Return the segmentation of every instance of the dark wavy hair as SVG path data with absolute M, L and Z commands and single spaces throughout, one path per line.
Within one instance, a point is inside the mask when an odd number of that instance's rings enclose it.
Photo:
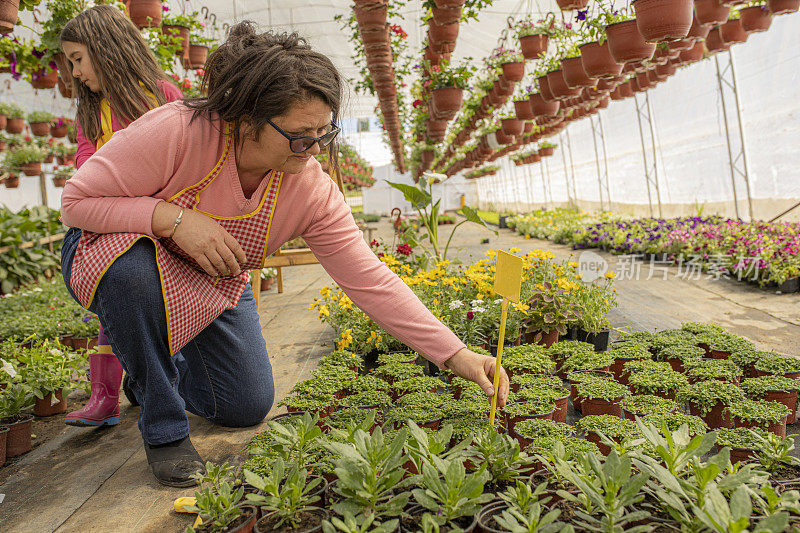
M 313 50 L 306 40 L 295 33 L 257 33 L 255 23 L 244 20 L 231 28 L 227 40 L 207 58 L 202 86 L 206 97 L 185 101 L 186 105 L 194 110 L 193 120 L 200 116 L 210 119 L 212 113 L 216 113 L 224 121 L 232 124 L 237 145 L 242 134 L 253 135 L 256 141 L 266 121 L 284 113 L 294 104 L 312 98 L 319 98 L 331 108 L 333 122 L 338 123 L 342 105 L 343 81 L 341 75 L 328 57 Z M 336 152 L 331 143 L 331 164 L 335 166 Z
M 96 142 L 102 133 L 99 113 L 100 103 L 104 97 L 122 124 L 128 125 L 151 109 L 146 90 L 153 94 L 160 106 L 167 102 L 157 82 L 168 79 L 158 64 L 152 52 L 137 28 L 126 15 L 116 8 L 106 5 L 99 5 L 80 13 L 65 25 L 60 36 L 61 42 L 68 41 L 85 45 L 101 89 L 100 93 L 95 93 L 73 77 L 73 85 L 78 101 L 78 119 L 86 139 Z

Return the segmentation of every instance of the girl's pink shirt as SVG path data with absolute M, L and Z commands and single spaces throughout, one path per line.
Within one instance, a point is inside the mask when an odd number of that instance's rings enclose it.
M 85 137 L 77 118 L 75 119 L 77 147 L 75 162 L 76 168 L 80 168 L 84 162 L 96 152 L 96 145 Z M 166 99 L 167 103 L 180 100 L 184 97 L 181 91 L 173 84 L 165 80 L 161 80 L 157 82 Z M 124 129 L 112 109 L 111 114 L 113 131 L 115 132 Z
M 62 220 L 67 225 L 99 233 L 130 232 L 153 236 L 151 223 L 154 206 L 204 178 L 222 157 L 225 144 L 224 125 L 217 119 L 210 121 L 201 117 L 191 121 L 193 111 L 179 101 L 152 110 L 115 135 L 68 180 L 62 196 Z M 267 253 L 272 254 L 285 242 L 302 236 L 321 264 L 352 301 L 385 330 L 439 366 L 466 345 L 427 310 L 409 287 L 373 253 L 363 238 L 340 191 L 313 157 L 301 173 L 284 175 L 272 220 Z M 198 209 L 219 216 L 238 216 L 250 214 L 258 208 L 268 180 L 264 178 L 250 199 L 244 196 L 231 152 L 220 174 L 199 196 Z

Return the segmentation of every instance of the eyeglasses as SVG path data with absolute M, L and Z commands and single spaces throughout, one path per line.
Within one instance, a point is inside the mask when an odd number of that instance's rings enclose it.
M 290 135 L 275 124 L 271 120 L 266 119 L 267 122 L 289 141 L 290 150 L 294 153 L 301 153 L 312 147 L 314 143 L 318 143 L 321 149 L 327 146 L 336 138 L 341 129 L 333 124 L 332 125 L 333 129 L 321 137 L 299 136 Z

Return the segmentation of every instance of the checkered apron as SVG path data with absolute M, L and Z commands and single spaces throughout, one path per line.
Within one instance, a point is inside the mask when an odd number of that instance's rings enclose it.
M 202 212 L 216 220 L 238 241 L 248 259 L 242 266 L 243 272 L 237 277 L 215 278 L 204 273 L 193 259 L 186 254 L 170 239 L 154 239 L 146 235 L 134 233 L 119 233 L 99 234 L 83 230 L 74 258 L 71 276 L 71 287 L 84 307 L 89 307 L 102 277 L 114 261 L 141 239 L 150 239 L 155 245 L 157 265 L 159 269 L 168 327 L 170 354 L 175 354 L 225 310 L 235 308 L 250 277 L 249 269 L 261 268 L 265 260 L 271 221 L 283 174 L 271 171 L 268 184 L 257 209 L 250 214 L 237 217 L 221 217 Z M 167 200 L 183 209 L 196 209 L 200 193 L 212 183 L 227 164 L 235 164 L 229 156 L 233 137 L 228 132 L 223 155 L 212 170 L 204 179 Z

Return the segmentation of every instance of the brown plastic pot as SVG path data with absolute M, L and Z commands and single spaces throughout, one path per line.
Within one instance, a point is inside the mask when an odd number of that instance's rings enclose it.
M 455 44 L 459 33 L 459 24 L 439 25 L 432 21 L 429 23 L 429 34 L 432 45 L 438 45 L 440 50 L 445 53 L 453 51 L 448 49 L 442 49 L 441 45 Z
M 786 427 L 788 415 L 786 415 L 778 422 L 769 424 L 766 428 L 766 430 L 782 438 L 786 438 Z M 733 419 L 734 427 L 755 428 L 763 427 L 755 421 L 749 420 L 744 420 L 734 416 Z
M 19 186 L 19 180 L 20 180 L 19 176 L 14 175 L 10 175 L 12 176 L 6 178 L 3 182 L 6 188 L 11 189 L 18 188 Z
M 654 54 L 656 47 L 655 43 L 647 43 L 639 32 L 636 20 L 630 20 L 616 23 L 606 26 L 606 32 L 610 51 L 613 58 L 617 63 L 627 63 L 636 61 L 649 60 Z
M 584 70 L 582 58 L 578 57 L 564 59 L 562 62 L 563 76 L 568 87 L 573 88 L 594 87 L 597 82 L 597 78 L 589 78 Z
M 36 136 L 45 136 L 49 135 L 50 131 L 49 122 L 34 122 L 29 124 L 32 134 Z
M 9 33 L 13 30 L 18 19 L 19 0 L 3 0 L 0 4 L 0 34 L 5 34 Z
M 519 41 L 520 41 L 521 52 L 526 59 L 538 59 L 540 55 L 546 53 L 549 40 L 548 36 L 543 34 L 539 34 L 537 35 L 531 35 L 520 37 Z
M 730 460 L 733 465 L 739 462 L 745 463 L 754 458 L 755 458 L 757 450 L 749 448 L 744 448 L 732 447 L 730 453 Z
M 319 525 L 303 529 L 294 530 L 292 533 L 316 533 L 322 530 L 322 522 L 328 519 L 330 513 L 326 510 L 318 507 L 308 507 L 306 510 L 320 517 L 320 521 Z M 275 513 L 270 513 L 265 515 L 254 524 L 253 531 L 255 533 L 266 533 L 275 531 L 274 527 L 271 524 L 272 517 Z
M 529 99 L 533 113 L 537 117 L 551 117 L 556 116 L 560 107 L 560 102 L 556 100 L 550 101 L 551 102 L 545 101 L 541 93 L 534 93 L 529 96 Z
M 621 396 L 612 400 L 608 400 L 599 398 L 583 399 L 581 401 L 581 409 L 583 416 L 594 415 L 600 415 L 607 414 L 623 418 L 623 415 L 621 403 L 623 397 Z
M 6 132 L 12 134 L 21 134 L 24 130 L 24 119 L 19 117 L 14 118 L 10 117 L 7 117 L 7 122 L 5 128 Z
M 637 28 L 646 42 L 657 42 L 681 39 L 686 37 L 692 24 L 693 14 L 693 0 L 634 0 L 632 4 L 635 10 Z
M 696 14 L 694 14 L 693 21 L 692 25 L 686 38 L 691 38 L 696 41 L 705 39 L 708 33 L 711 28 L 711 24 L 703 24 L 698 21 Z
M 68 132 L 68 126 L 50 126 L 49 129 L 50 136 L 57 138 L 62 138 L 67 136 Z
M 188 52 L 190 41 L 190 28 L 178 25 L 162 25 L 161 30 L 165 35 L 179 37 L 179 47 L 175 55 L 182 58 L 185 57 L 188 59 Z
M 547 75 L 549 86 L 554 98 L 561 100 L 573 97 L 576 97 L 580 95 L 580 88 L 572 89 L 567 85 L 563 75 L 563 71 L 560 69 L 548 73 Z
M 721 37 L 719 27 L 716 27 L 711 29 L 705 41 L 706 47 L 710 53 L 715 53 L 727 50 L 730 48 L 730 44 L 724 42 Z
M 507 63 L 503 63 L 501 66 L 504 78 L 509 81 L 513 82 L 517 82 L 522 80 L 524 76 L 524 62 L 511 62 Z
M 189 48 L 187 68 L 192 69 L 197 69 L 204 68 L 210 48 L 204 45 L 190 44 Z
M 588 4 L 588 0 L 556 0 L 556 2 L 562 11 L 583 9 Z
M 696 43 L 693 47 L 680 53 L 679 57 L 680 63 L 691 63 L 696 62 L 702 59 L 704 55 L 705 51 L 705 44 L 701 41 Z
M 501 120 L 501 128 L 502 132 L 506 135 L 513 136 L 522 135 L 524 127 L 523 121 L 518 118 L 506 118 Z
M 696 18 L 699 24 L 710 25 L 722 24 L 728 20 L 731 9 L 720 0 L 695 0 L 694 5 Z
M 623 412 L 624 418 L 629 420 L 634 421 L 637 416 L 641 418 L 646 415 L 631 412 L 623 408 Z M 668 414 L 673 414 L 677 412 L 677 408 L 674 408 L 669 411 L 668 410 Z
M 553 94 L 548 81 L 547 74 L 536 79 L 539 87 L 541 96 L 545 102 L 552 102 L 556 100 Z
M 432 12 L 432 19 L 438 24 L 443 25 L 460 23 L 462 12 L 462 5 L 456 5 L 458 6 L 433 7 Z
M 434 107 L 440 114 L 444 115 L 448 118 L 453 118 L 461 107 L 463 96 L 463 90 L 455 87 L 448 87 L 432 90 L 432 103 Z
M 745 31 L 749 33 L 766 31 L 770 28 L 772 21 L 772 15 L 769 10 L 764 6 L 753 6 L 749 7 L 743 8 L 739 11 L 742 26 Z
M 610 52 L 608 41 L 604 41 L 602 45 L 597 42 L 593 42 L 580 46 L 581 55 L 581 59 L 586 75 L 592 77 L 612 77 L 619 76 L 622 70 L 623 65 L 616 62 Z
M 554 409 L 548 413 L 541 414 L 523 415 L 511 417 L 506 416 L 506 427 L 509 432 L 512 432 L 517 423 L 530 419 L 541 419 L 554 420 L 555 406 Z M 518 402 L 521 403 L 526 403 L 524 402 Z
M 229 527 L 222 530 L 225 533 L 251 533 L 257 520 L 260 516 L 260 510 L 258 507 L 250 505 L 237 505 L 243 512 L 237 520 L 239 524 L 232 528 Z M 215 530 L 211 526 L 207 527 L 201 526 L 194 528 L 198 533 L 202 533 Z
M 778 15 L 796 12 L 800 9 L 800 0 L 767 0 L 767 6 L 774 15 Z
M 733 422 L 732 418 L 727 412 L 726 408 L 727 406 L 721 403 L 717 403 L 713 408 L 703 415 L 698 405 L 690 401 L 689 404 L 690 415 L 698 416 L 704 420 L 710 429 L 727 428 L 733 428 Z
M 31 428 L 33 419 L 33 415 L 17 415 L 19 416 L 0 419 L 0 427 L 4 426 L 9 428 L 6 439 L 6 458 L 15 457 L 28 452 L 31 448 Z
M 129 16 L 133 23 L 140 29 L 148 27 L 157 27 L 161 25 L 163 11 L 162 6 L 162 0 L 129 0 L 126 3 Z
M 531 120 L 535 119 L 530 100 L 526 98 L 522 100 L 515 100 L 514 105 L 516 117 L 521 120 Z
M 7 437 L 10 431 L 9 427 L 0 427 L 0 467 L 4 466 L 6 459 L 6 451 Z
M 784 404 L 789 408 L 789 414 L 787 418 L 787 424 L 791 424 L 795 423 L 798 397 L 797 391 L 769 391 L 764 395 L 762 399 L 768 401 L 772 401 Z
M 740 19 L 732 19 L 719 26 L 720 36 L 725 43 L 731 44 L 742 43 L 746 41 L 748 36 L 747 32 L 744 29 Z
M 568 388 L 563 387 L 560 389 L 564 391 L 564 395 L 561 397 L 555 400 L 555 410 L 552 419 L 557 422 L 566 423 L 568 403 L 570 396 L 571 396 L 570 391 Z
M 21 172 L 27 176 L 39 176 L 41 173 L 41 168 L 42 162 L 33 162 L 31 163 L 21 164 L 20 167 Z
M 43 397 L 42 399 L 36 398 L 33 412 L 36 417 L 45 417 L 63 413 L 67 411 L 67 403 L 65 398 L 63 398 L 63 389 L 55 392 L 56 403 L 51 405 L 54 392 L 50 392 Z
M 549 348 L 553 344 L 558 341 L 559 335 L 557 330 L 553 329 L 548 332 L 537 331 L 531 332 L 526 332 L 524 335 L 524 340 L 526 344 L 539 344 Z
M 387 4 L 375 3 L 369 4 L 355 5 L 354 10 L 358 26 L 365 29 L 379 29 L 384 27 L 387 21 L 387 12 L 388 8 Z
M 720 359 L 724 360 L 729 358 L 730 357 L 730 353 L 731 352 L 718 350 L 710 349 L 708 357 L 712 359 Z

